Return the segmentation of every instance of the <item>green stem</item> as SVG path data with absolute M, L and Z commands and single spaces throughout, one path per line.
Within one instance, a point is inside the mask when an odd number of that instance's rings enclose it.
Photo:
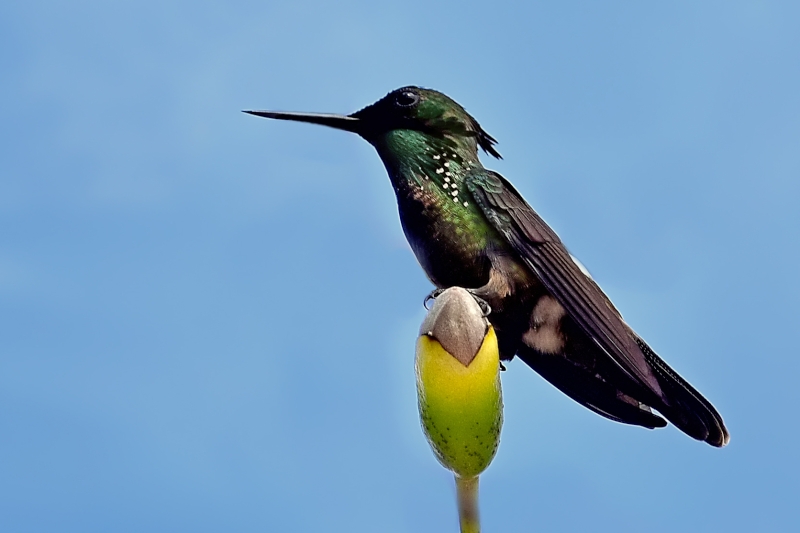
M 458 509 L 460 523 L 461 533 L 480 533 L 480 524 L 478 510 L 478 476 L 463 478 L 456 475 L 455 479 L 457 495 Z

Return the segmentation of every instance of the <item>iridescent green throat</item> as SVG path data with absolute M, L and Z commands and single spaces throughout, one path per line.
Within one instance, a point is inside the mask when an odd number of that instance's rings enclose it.
M 478 159 L 476 143 L 473 138 L 463 137 L 456 139 L 449 136 L 436 137 L 420 131 L 412 130 L 394 130 L 385 134 L 375 145 L 386 166 L 395 189 L 399 190 L 409 186 L 425 189 L 432 188 L 441 193 L 443 197 L 451 199 L 454 204 L 459 203 L 465 207 L 469 206 L 469 194 L 465 189 L 464 178 L 473 169 L 481 169 L 482 165 Z

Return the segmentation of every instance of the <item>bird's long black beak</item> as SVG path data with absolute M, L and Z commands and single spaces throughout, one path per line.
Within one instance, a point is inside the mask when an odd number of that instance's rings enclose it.
M 284 120 L 303 122 L 326 126 L 359 134 L 363 126 L 363 121 L 356 117 L 334 114 L 312 113 L 276 112 L 272 111 L 243 111 L 246 113 L 260 117 Z

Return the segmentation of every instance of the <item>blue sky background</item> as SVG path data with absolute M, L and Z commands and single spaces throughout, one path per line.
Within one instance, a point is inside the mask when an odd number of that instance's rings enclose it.
M 272 122 L 242 114 L 241 108 L 352 112 L 406 83 L 438 88 L 460 101 L 499 142 L 505 161 L 484 161 L 509 178 L 581 259 L 639 333 L 720 409 L 733 435 L 729 447 L 718 451 L 671 428 L 653 431 L 613 424 L 574 404 L 517 361 L 503 376 L 507 420 L 498 456 L 482 479 L 482 515 L 486 532 L 646 531 L 651 532 L 790 531 L 800 519 L 798 441 L 800 290 L 796 275 L 800 258 L 800 6 L 790 1 L 647 2 L 393 2 L 58 2 L 33 0 L 0 4 L 0 530 L 10 532 L 273 531 L 456 532 L 453 481 L 431 455 L 417 421 L 412 348 L 430 287 L 403 239 L 388 178 L 373 148 L 353 135 L 313 126 Z

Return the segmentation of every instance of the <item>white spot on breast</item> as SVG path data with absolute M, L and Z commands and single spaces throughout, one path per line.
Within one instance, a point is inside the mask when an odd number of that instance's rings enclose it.
M 469 205 L 467 201 L 464 201 L 463 204 L 464 207 L 467 207 Z
M 436 169 L 436 173 L 438 174 L 442 174 L 444 172 L 444 168 L 443 168 L 439 167 L 441 168 Z
M 445 168 L 446 167 L 449 167 L 450 166 L 450 162 L 448 161 L 444 163 Z
M 439 160 L 440 158 L 440 156 L 438 155 L 434 155 L 433 158 L 435 160 Z
M 447 184 L 448 183 L 450 182 L 450 178 L 449 177 L 445 177 L 444 180 Z M 449 174 L 450 173 L 445 173 L 445 176 L 448 176 Z
M 444 183 L 443 186 L 443 188 L 447 189 L 451 186 L 447 183 Z

